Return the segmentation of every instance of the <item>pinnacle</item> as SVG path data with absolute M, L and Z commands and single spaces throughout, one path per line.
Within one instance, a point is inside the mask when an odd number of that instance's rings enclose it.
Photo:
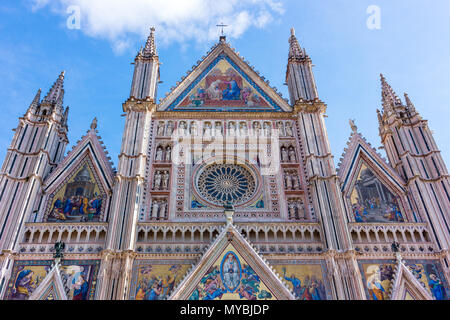
M 50 90 L 43 100 L 42 102 L 53 103 L 57 103 L 58 105 L 62 107 L 64 95 L 64 83 L 65 71 L 62 71 L 58 78 L 55 82 Z
M 383 107 L 385 111 L 391 109 L 396 106 L 398 105 L 402 105 L 401 101 L 387 81 L 383 74 L 380 74 L 380 76 L 382 87 L 382 97 Z
M 291 35 L 289 39 L 289 45 L 290 43 L 289 52 L 289 59 L 303 59 L 305 56 L 304 52 L 301 48 L 299 43 L 295 35 L 295 29 L 293 28 L 291 28 Z
M 145 47 L 143 51 L 143 56 L 149 58 L 147 57 L 152 57 L 157 55 L 156 50 L 155 40 L 154 35 L 155 29 L 156 28 L 152 27 L 150 29 L 150 34 L 147 40 Z

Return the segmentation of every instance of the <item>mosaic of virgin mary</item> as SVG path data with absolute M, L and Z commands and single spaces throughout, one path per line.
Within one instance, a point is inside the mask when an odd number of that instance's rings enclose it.
M 269 105 L 251 85 L 225 60 L 221 60 L 209 74 L 204 77 L 191 91 L 185 99 L 180 104 L 181 107 L 200 107 L 221 106 L 244 107 L 268 107 Z

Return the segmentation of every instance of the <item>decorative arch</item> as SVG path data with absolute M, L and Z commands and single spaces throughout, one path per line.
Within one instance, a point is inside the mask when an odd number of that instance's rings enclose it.
M 406 193 L 406 186 L 404 181 L 386 162 L 366 141 L 359 133 L 353 132 L 348 143 L 348 147 L 345 151 L 339 166 L 338 173 L 341 183 L 341 188 L 344 198 L 344 202 L 349 222 L 364 223 L 391 223 L 414 222 L 415 219 L 408 199 Z

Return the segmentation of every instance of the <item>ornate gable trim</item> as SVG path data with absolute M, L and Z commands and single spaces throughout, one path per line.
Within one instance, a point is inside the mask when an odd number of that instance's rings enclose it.
M 191 91 L 211 70 L 220 60 L 226 60 L 253 88 L 257 90 L 270 106 L 267 110 L 263 108 L 259 109 L 250 110 L 244 107 L 242 109 L 228 110 L 224 106 L 222 111 L 244 112 L 248 111 L 257 112 L 272 112 L 293 111 L 288 102 L 282 98 L 275 88 L 269 86 L 268 81 L 264 81 L 254 69 L 246 62 L 225 42 L 221 42 L 213 47 L 206 57 L 202 58 L 187 76 L 179 83 L 177 85 L 160 103 L 158 107 L 158 111 L 178 111 L 176 108 Z M 204 111 L 200 107 L 197 111 Z M 179 111 L 187 111 L 183 109 Z M 213 111 L 209 109 L 205 111 Z
M 404 181 L 381 156 L 366 140 L 360 133 L 352 133 L 348 143 L 347 142 L 348 148 L 345 149 L 338 168 L 338 173 L 341 183 L 341 191 L 344 193 L 351 189 L 351 185 L 359 171 L 362 161 L 373 171 L 380 180 L 389 186 L 398 193 L 403 194 L 406 190 Z
M 234 225 L 230 223 L 225 227 L 205 252 L 197 265 L 190 270 L 185 277 L 174 290 L 169 299 L 172 300 L 188 300 L 190 296 L 202 278 L 230 244 L 232 245 L 237 252 L 254 271 L 260 277 L 262 281 L 273 294 L 275 299 L 282 300 L 296 300 L 293 294 L 275 272 L 274 270 L 263 257 L 259 255 L 249 242 L 241 235 Z
M 433 298 L 427 290 L 422 286 L 420 281 L 417 280 L 413 274 L 404 263 L 399 255 L 397 257 L 398 262 L 396 266 L 395 274 L 391 282 L 392 282 L 390 294 L 390 300 L 405 300 L 407 293 L 415 300 L 433 300 Z
M 47 178 L 44 183 L 44 189 L 46 193 L 53 190 L 65 180 L 68 172 L 72 172 L 72 168 L 78 164 L 88 156 L 94 166 L 95 172 L 98 175 L 105 190 L 111 191 L 112 189 L 115 174 L 112 164 L 109 160 L 106 149 L 96 134 L 96 130 L 91 129 L 87 133 L 72 149 L 58 166 Z
M 59 265 L 58 263 L 53 266 L 50 272 L 49 272 L 41 283 L 32 294 L 28 300 L 47 300 L 51 296 L 53 300 L 68 300 L 62 280 L 61 275 L 59 269 Z

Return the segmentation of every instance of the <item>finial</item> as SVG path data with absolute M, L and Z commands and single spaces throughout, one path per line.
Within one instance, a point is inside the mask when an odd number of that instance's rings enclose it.
M 155 40 L 154 35 L 156 29 L 152 26 L 150 29 L 150 34 L 148 38 L 144 49 L 142 55 L 143 53 L 144 57 L 152 57 L 157 55 L 156 50 Z
M 95 117 L 92 122 L 90 126 L 91 130 L 96 130 L 97 126 L 97 118 Z
M 354 119 L 349 119 L 349 123 L 353 132 L 356 133 L 357 133 L 357 131 L 358 127 L 356 126 L 355 121 Z
M 289 53 L 288 58 L 290 59 L 299 60 L 304 58 L 305 57 L 305 53 L 302 49 L 295 35 L 295 29 L 291 27 L 290 33 L 291 31 L 291 35 L 289 39 Z

